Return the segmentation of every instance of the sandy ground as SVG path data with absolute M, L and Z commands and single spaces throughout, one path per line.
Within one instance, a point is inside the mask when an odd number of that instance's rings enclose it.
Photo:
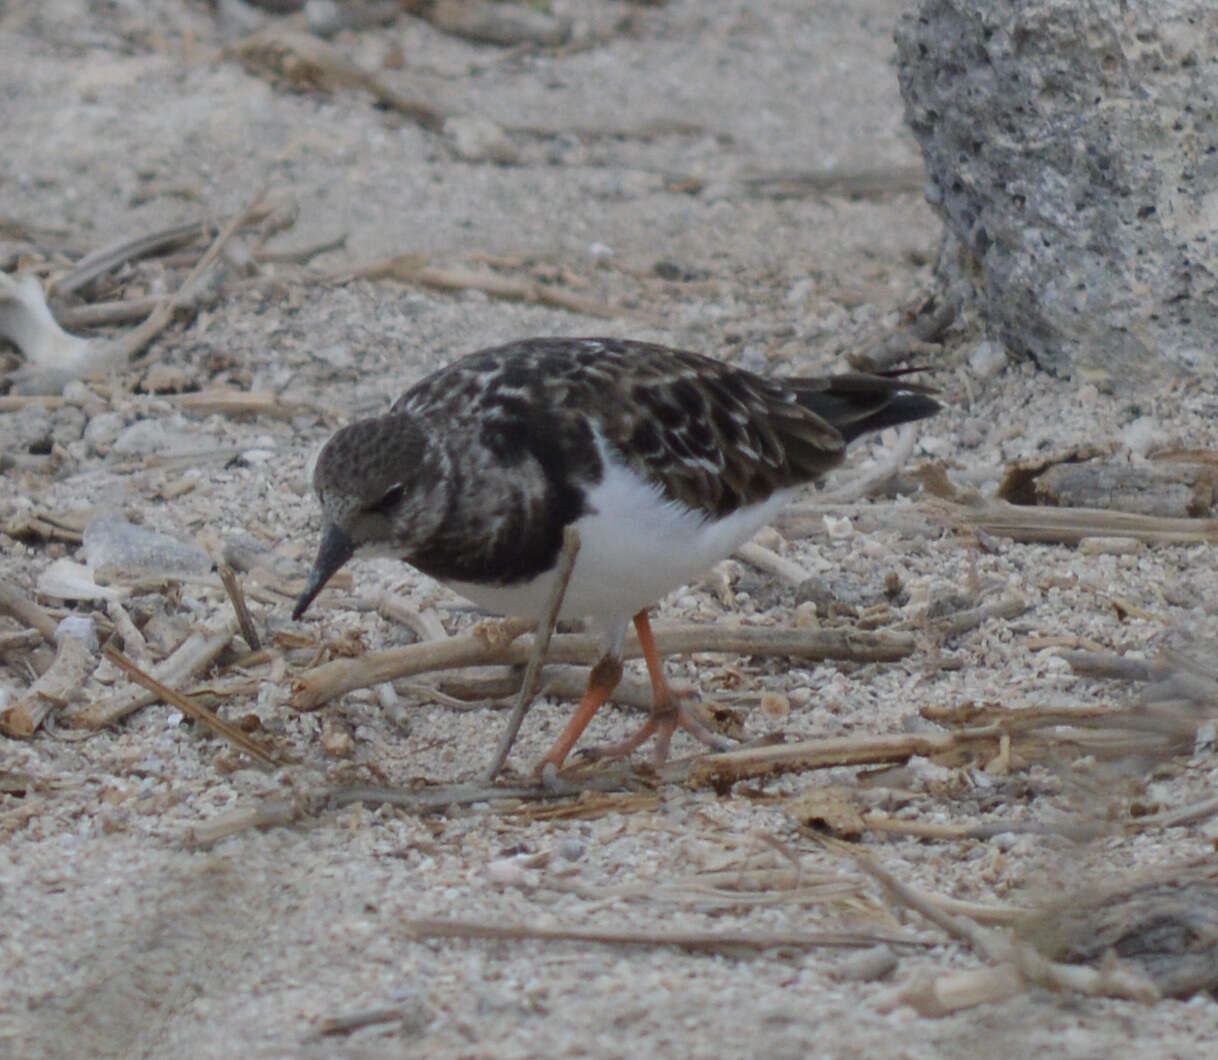
M 1030 906 L 1064 889 L 1213 853 L 1206 824 L 1079 843 L 1014 827 L 1079 814 L 1116 822 L 1206 796 L 1216 780 L 1210 755 L 1118 768 L 1085 756 L 989 773 L 972 757 L 951 768 L 922 761 L 863 782 L 851 768 L 738 785 L 725 795 L 672 785 L 577 803 L 548 818 L 533 805 L 486 802 L 429 815 L 356 804 L 197 849 L 191 831 L 223 813 L 331 781 L 405 785 L 472 780 L 488 758 L 504 714 L 487 706 L 462 711 L 411 684 L 348 695 L 309 715 L 288 705 L 288 677 L 311 662 L 312 647 L 250 670 L 217 707 L 299 761 L 268 774 L 161 705 L 85 741 L 63 721 L 29 741 L 0 740 L 0 1053 L 11 1057 L 450 1056 L 1196 1056 L 1218 1031 L 1218 1007 L 1207 997 L 1147 1005 L 1037 991 L 935 1020 L 884 1002 L 901 984 L 979 965 L 978 957 L 896 907 L 838 850 L 799 830 L 786 798 L 839 783 L 911 822 L 1012 823 L 989 839 L 928 840 L 865 832 L 860 846 L 903 880 L 939 894 L 991 905 Z M 0 413 L 5 449 L 20 452 L 50 433 L 62 451 L 53 471 L 7 469 L 0 522 L 116 504 L 147 525 L 214 548 L 251 537 L 301 574 L 317 533 L 305 464 L 336 424 L 383 405 L 421 374 L 475 347 L 526 335 L 606 333 L 669 342 L 770 372 L 844 369 L 844 354 L 882 337 L 929 286 L 939 224 L 921 197 L 892 67 L 896 1 L 676 0 L 657 6 L 560 2 L 583 46 L 552 49 L 477 45 L 411 19 L 338 37 L 334 47 L 388 79 L 512 130 L 513 165 L 460 157 L 451 135 L 421 128 L 354 89 L 297 93 L 221 55 L 244 31 L 205 5 L 12 1 L 0 11 L 0 211 L 6 248 L 38 244 L 70 259 L 122 237 L 239 209 L 262 183 L 298 212 L 271 248 L 304 248 L 345 234 L 346 245 L 311 262 L 330 276 L 397 254 L 541 279 L 615 308 L 613 319 L 376 279 L 306 283 L 296 266 L 263 265 L 261 278 L 165 333 L 105 397 L 50 413 L 34 408 Z M 670 660 L 673 675 L 738 711 L 747 738 L 780 728 L 789 739 L 933 729 L 919 713 L 965 705 L 1128 704 L 1132 691 L 1072 674 L 1057 649 L 1079 638 L 1111 652 L 1148 651 L 1166 637 L 1213 641 L 1218 588 L 1209 547 L 1162 546 L 1123 556 L 909 529 L 930 502 L 915 495 L 845 505 L 853 534 L 814 521 L 765 542 L 865 610 L 892 572 L 904 587 L 881 624 L 914 628 L 934 602 L 1024 594 L 1030 609 L 888 664 L 817 664 L 718 656 Z M 1192 382 L 1129 397 L 985 363 L 968 340 L 933 359 L 948 410 L 922 428 L 910 462 L 943 461 L 956 482 L 990 493 L 1008 461 L 1081 443 L 1110 444 L 1133 460 L 1151 444 L 1218 448 L 1218 389 Z M 896 968 L 884 979 L 861 972 L 855 951 L 790 944 L 757 952 L 537 939 L 422 940 L 408 922 L 421 916 L 583 931 L 749 933 L 787 940 L 826 930 L 900 934 L 932 944 L 895 948 Z M 455 633 L 475 620 L 448 591 L 388 560 L 353 565 L 353 589 L 328 591 L 305 624 L 290 623 L 288 601 L 252 605 L 262 629 L 384 647 L 413 635 L 355 603 L 386 587 Z M 766 626 L 809 618 L 795 590 L 737 560 L 661 604 L 659 617 Z M 277 391 L 292 415 L 181 414 L 170 400 L 130 396 L 151 364 L 173 365 L 190 384 Z M 172 643 L 228 606 L 222 592 L 191 586 L 130 601 L 137 618 Z M 897 175 L 882 195 L 809 189 L 779 196 L 749 177 L 788 172 Z M 25 590 L 71 545 L 4 536 L 0 575 Z M 511 763 L 523 773 L 555 736 L 571 705 L 546 699 L 529 716 Z M 594 743 L 624 736 L 638 715 L 607 709 L 589 732 Z M 838 484 L 884 460 L 895 440 L 862 444 Z M 386 1018 L 323 1038 L 324 1022 L 382 1008 Z M 16 696 L 30 675 L 12 655 L 0 681 Z M 84 691 L 93 700 L 120 678 L 104 663 Z M 127 274 L 128 290 L 158 290 L 155 266 Z M 177 448 L 197 456 L 143 467 L 137 458 Z M 850 627 L 855 618 L 823 607 L 820 622 Z

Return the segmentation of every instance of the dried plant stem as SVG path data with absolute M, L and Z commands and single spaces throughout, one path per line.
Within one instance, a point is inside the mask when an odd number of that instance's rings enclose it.
M 952 525 L 970 524 L 993 534 L 1024 542 L 1077 544 L 1084 537 L 1129 537 L 1148 543 L 1179 544 L 1218 543 L 1218 519 L 1158 517 L 1103 509 L 1014 505 L 1003 501 L 994 500 L 975 505 L 965 505 L 947 502 L 927 506 L 927 512 Z
M 114 625 L 115 632 L 122 638 L 126 653 L 138 662 L 142 663 L 148 658 L 148 651 L 145 639 L 128 614 L 121 601 L 114 599 L 106 600 L 106 611 Z
M 332 1036 L 349 1033 L 367 1026 L 401 1020 L 403 1013 L 402 1005 L 376 1007 L 338 1016 L 328 1017 L 320 1021 L 315 1032 L 317 1036 Z
M 338 415 L 334 410 L 310 404 L 285 400 L 282 396 L 270 391 L 244 391 L 229 387 L 213 387 L 195 392 L 164 396 L 161 400 L 167 400 L 184 411 L 202 414 L 247 415 L 266 415 L 281 419 L 289 419 L 304 412 Z
M 372 279 L 389 278 L 405 283 L 451 291 L 478 290 L 495 297 L 544 305 L 586 315 L 608 319 L 634 318 L 650 323 L 658 323 L 650 316 L 631 309 L 610 305 L 556 286 L 541 283 L 528 277 L 481 272 L 459 267 L 444 267 L 432 265 L 414 255 L 404 254 L 384 261 L 372 263 L 346 275 Z
M 56 709 L 65 705 L 78 694 L 89 674 L 92 655 L 79 636 L 65 635 L 60 638 L 55 658 L 52 664 L 16 702 L 0 712 L 0 730 L 9 736 L 26 737 L 33 735 L 46 716 Z
M 416 790 L 362 786 L 337 788 L 321 787 L 301 792 L 294 796 L 263 799 L 251 806 L 225 812 L 191 829 L 189 840 L 194 847 L 207 847 L 230 835 L 253 828 L 282 827 L 357 803 L 371 806 L 390 805 L 421 814 L 434 813 L 453 807 L 485 802 L 516 804 L 556 801 L 571 795 L 538 784 L 520 785 L 489 785 L 479 782 L 423 788 Z M 603 772 L 584 781 L 580 790 L 610 793 L 624 790 L 623 777 Z
M 572 525 L 564 529 L 563 544 L 543 620 L 536 634 L 517 701 L 509 718 L 490 764 L 482 778 L 488 783 L 494 781 L 503 767 L 526 714 L 535 696 L 542 667 L 580 548 L 580 535 Z
M 54 644 L 58 623 L 53 617 L 9 583 L 0 580 L 0 612 L 6 613 L 28 627 L 37 630 L 48 644 Z
M 976 629 L 987 621 L 996 618 L 1007 620 L 1014 618 L 1026 611 L 1031 606 L 1028 601 L 1018 596 L 1009 596 L 985 604 L 946 616 L 927 624 L 928 629 L 943 639 L 948 639 Z
M 771 627 L 727 627 L 696 624 L 654 626 L 657 649 L 661 656 L 698 652 L 712 652 L 806 659 L 846 659 L 858 661 L 893 661 L 913 653 L 915 641 L 910 634 L 831 630 L 808 630 Z M 490 644 L 477 633 L 362 655 L 361 657 L 335 660 L 296 676 L 291 704 L 299 710 L 313 710 L 337 695 L 414 674 L 472 665 L 525 664 L 531 651 L 531 642 Z M 548 656 L 555 662 L 593 664 L 604 650 L 600 640 L 592 635 L 573 634 L 554 636 Z M 626 642 L 625 658 L 642 656 L 636 637 L 631 633 Z M 531 623 L 520 623 L 519 633 L 531 627 Z
M 1196 823 L 1218 814 L 1218 797 L 1210 797 L 1175 809 L 1137 818 L 1127 824 L 1127 830 L 1140 832 L 1152 829 L 1179 827 Z
M 1120 655 L 1088 651 L 1064 651 L 1059 654 L 1068 662 L 1073 672 L 1091 676 L 1113 678 L 1121 680 L 1145 682 L 1158 679 L 1166 675 L 1166 667 L 1149 660 L 1132 658 Z
M 235 234 L 255 216 L 267 189 L 266 184 L 257 191 L 244 208 L 225 225 L 188 275 L 176 292 L 162 300 L 143 322 L 124 334 L 117 340 L 118 348 L 122 351 L 120 363 L 124 362 L 154 339 L 167 327 L 177 310 L 187 304 L 194 295 L 197 283 Z
M 236 617 L 226 616 L 214 627 L 194 632 L 168 657 L 155 667 L 152 674 L 159 682 L 166 684 L 179 684 L 207 668 L 229 644 L 237 629 Z M 93 703 L 73 717 L 72 721 L 77 727 L 98 728 L 114 723 L 130 713 L 156 701 L 158 694 L 141 688 L 121 692 Z
M 917 937 L 891 932 L 871 932 L 831 931 L 796 934 L 771 935 L 741 932 L 653 931 L 604 931 L 557 928 L 534 925 L 424 918 L 405 921 L 405 927 L 418 938 L 447 938 L 567 941 L 609 945 L 668 946 L 702 952 L 720 952 L 741 949 L 751 950 L 829 948 L 864 948 L 880 944 L 924 947 L 925 942 Z
M 111 647 L 106 650 L 106 657 L 123 671 L 133 680 L 142 685 L 158 698 L 180 710 L 184 714 L 198 721 L 235 746 L 266 765 L 273 766 L 277 764 L 272 756 L 242 730 L 221 718 L 208 709 L 197 704 L 187 696 L 165 685 L 144 671 L 115 648 Z
M 799 586 L 811 577 L 811 573 L 799 564 L 755 542 L 749 541 L 737 548 L 736 555 L 758 569 L 775 577 L 790 586 Z
M 878 881 L 890 895 L 903 905 L 917 912 L 950 936 L 963 943 L 987 960 L 1007 956 L 1008 941 L 992 929 L 983 927 L 967 917 L 948 912 L 930 896 L 906 885 L 863 853 L 853 853 L 854 861 L 859 868 Z
M 43 638 L 37 630 L 29 629 L 12 632 L 6 632 L 0 635 L 0 658 L 4 658 L 10 654 L 25 654 L 43 644 Z
M 232 604 L 241 633 L 252 653 L 261 649 L 261 641 L 248 609 L 239 580 L 234 570 L 226 563 L 220 563 L 217 567 L 218 574 Z
M 993 725 L 947 733 L 925 733 L 873 736 L 837 737 L 786 744 L 746 748 L 702 756 L 691 762 L 673 763 L 659 772 L 667 779 L 678 779 L 682 773 L 690 787 L 725 787 L 744 779 L 775 776 L 788 772 L 831 767 L 907 761 L 913 755 L 930 756 L 976 741 L 997 741 L 1004 730 L 1001 726 Z
M 968 981 L 983 984 L 984 989 L 961 988 L 966 981 L 959 972 L 902 989 L 904 1002 L 916 1005 L 919 997 L 931 997 L 936 1007 L 918 1009 L 926 1015 L 942 1015 L 950 1011 L 1011 995 L 1019 981 L 1096 997 L 1117 997 L 1149 1003 L 1159 999 L 1159 990 L 1151 980 L 1131 966 L 1117 963 L 1097 969 L 1081 965 L 1067 965 L 1049 960 L 1029 944 L 1008 933 L 983 927 L 968 917 L 950 914 L 929 896 L 914 890 L 865 856 L 856 855 L 855 863 L 880 883 L 891 897 L 929 920 L 995 966 L 979 979 L 974 972 Z
M 193 221 L 155 232 L 125 239 L 93 252 L 80 259 L 69 273 L 55 282 L 51 293 L 61 295 L 73 292 L 88 284 L 98 277 L 124 264 L 162 252 L 192 241 L 204 234 L 209 222 Z M 271 207 L 263 206 L 249 211 L 245 223 L 263 219 L 271 212 Z M 59 319 L 60 325 L 68 326 L 63 319 Z

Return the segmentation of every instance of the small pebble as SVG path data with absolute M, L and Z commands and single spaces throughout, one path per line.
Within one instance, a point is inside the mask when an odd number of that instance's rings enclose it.
M 571 837 L 565 839 L 559 844 L 558 851 L 559 855 L 566 860 L 571 861 L 575 861 L 580 859 L 586 851 L 586 847 L 583 841 L 577 838 Z
M 457 156 L 468 162 L 485 162 L 508 165 L 519 162 L 519 150 L 500 126 L 489 119 L 475 116 L 453 116 L 444 121 L 443 131 L 450 141 Z
M 825 514 L 823 520 L 828 537 L 832 540 L 844 540 L 850 538 L 855 531 L 849 517 L 836 518 Z
M 322 753 L 335 758 L 350 758 L 354 751 L 354 740 L 350 731 L 346 725 L 336 719 L 328 718 L 323 722 L 322 730 L 319 741 Z
M 539 876 L 537 872 L 527 868 L 516 857 L 506 857 L 493 860 L 487 866 L 486 873 L 491 882 L 502 887 L 516 887 L 524 889 L 533 889 L 539 884 Z
M 967 361 L 970 371 L 978 378 L 984 380 L 991 379 L 1001 373 L 1008 363 L 1006 352 L 1000 344 L 990 340 L 984 340 L 977 343 L 967 355 Z
M 820 627 L 817 604 L 812 601 L 805 601 L 797 606 L 795 613 L 795 624 L 798 629 L 816 629 Z
M 782 721 L 789 717 L 791 707 L 789 698 L 781 693 L 770 691 L 762 694 L 760 701 L 760 709 L 763 715 L 768 719 L 775 722 Z
M 74 637 L 80 640 L 90 653 L 97 651 L 99 645 L 96 623 L 91 615 L 69 615 L 60 621 L 55 631 L 55 638 L 57 645 L 63 637 Z
M 832 970 L 833 977 L 839 981 L 854 982 L 872 982 L 888 978 L 898 967 L 898 960 L 893 950 L 888 945 L 877 945 L 850 955 L 839 962 Z
M 1143 457 L 1152 449 L 1166 441 L 1166 435 L 1156 418 L 1149 416 L 1139 416 L 1125 427 L 1120 433 L 1121 440 L 1131 453 Z

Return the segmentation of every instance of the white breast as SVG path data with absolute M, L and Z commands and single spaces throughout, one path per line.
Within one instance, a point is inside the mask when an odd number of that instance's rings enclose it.
M 793 491 L 779 491 L 763 502 L 740 509 L 723 518 L 709 521 L 702 513 L 663 497 L 659 489 L 629 468 L 602 444 L 605 473 L 601 482 L 588 493 L 589 512 L 574 523 L 580 534 L 580 549 L 560 614 L 562 618 L 592 617 L 611 635 L 638 611 L 701 574 L 754 535 L 780 511 Z M 503 588 L 452 581 L 446 582 L 454 591 L 497 613 L 538 619 L 547 602 L 554 575 L 550 572 L 530 582 Z

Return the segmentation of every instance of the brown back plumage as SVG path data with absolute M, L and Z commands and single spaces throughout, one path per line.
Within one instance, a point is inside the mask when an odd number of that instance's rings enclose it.
M 717 517 L 765 499 L 776 490 L 815 480 L 842 461 L 846 443 L 864 432 L 932 415 L 938 408 L 925 387 L 895 377 L 859 374 L 812 378 L 769 379 L 699 354 L 640 342 L 605 339 L 532 339 L 471 354 L 418 384 L 395 403 L 393 411 L 409 411 L 421 417 L 467 418 L 471 429 L 505 450 L 514 446 L 544 455 L 581 448 L 564 444 L 595 423 L 618 456 L 655 483 L 670 498 Z M 593 467 L 566 469 L 596 476 L 600 461 Z

